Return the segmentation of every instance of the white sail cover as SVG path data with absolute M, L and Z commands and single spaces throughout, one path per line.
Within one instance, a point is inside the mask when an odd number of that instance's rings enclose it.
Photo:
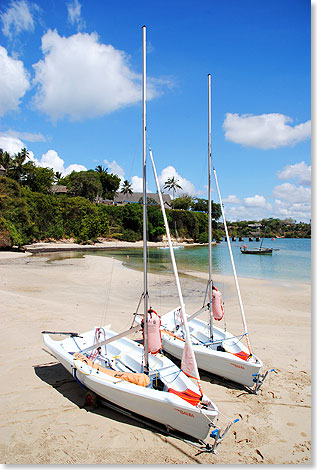
M 151 160 L 156 183 L 159 197 L 167 235 L 173 269 L 177 288 L 181 307 L 181 313 L 185 335 L 185 346 L 183 352 L 182 360 L 181 364 L 181 368 L 185 374 L 197 380 L 199 388 L 202 394 L 199 374 L 196 360 L 192 345 L 188 328 L 187 317 L 182 293 L 175 258 L 174 252 L 170 235 L 169 227 L 167 219 L 164 205 L 161 191 L 158 179 L 151 148 L 149 152 Z

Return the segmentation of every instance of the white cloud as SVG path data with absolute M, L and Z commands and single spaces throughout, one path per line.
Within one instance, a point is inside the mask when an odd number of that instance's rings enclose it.
M 291 183 L 287 182 L 280 185 L 276 186 L 273 191 L 273 196 L 278 199 L 286 200 L 290 203 L 296 203 L 309 202 L 311 199 L 311 190 L 309 187 L 305 187 L 301 185 L 297 186 Z
M 45 142 L 46 138 L 40 133 L 20 132 L 11 129 L 7 131 L 2 133 L 0 131 L 0 139 L 5 141 L 7 139 L 8 142 L 11 138 L 19 140 L 21 143 L 21 140 L 31 142 Z M 24 143 L 23 146 L 25 147 Z M 2 148 L 1 145 L 0 148 Z
M 131 179 L 132 188 L 133 192 L 143 192 L 143 178 L 137 176 L 133 176 Z
M 59 156 L 55 150 L 49 150 L 45 154 L 44 153 L 39 161 L 33 157 L 32 160 L 39 166 L 47 168 L 53 168 L 54 172 L 61 172 L 64 177 L 69 174 L 73 171 L 79 172 L 80 171 L 84 171 L 88 169 L 85 166 L 77 164 L 71 164 L 65 168 L 65 163 L 63 159 Z
M 289 165 L 285 166 L 283 170 L 277 173 L 278 178 L 281 179 L 298 179 L 298 182 L 305 185 L 310 185 L 311 181 L 311 168 L 310 164 L 309 167 L 303 160 L 302 162 L 294 164 L 295 165 Z
M 104 163 L 107 167 L 109 172 L 119 176 L 121 180 L 121 182 L 123 182 L 125 173 L 123 168 L 114 160 L 111 162 L 107 160 L 104 160 Z
M 264 196 L 256 195 L 255 196 L 249 197 L 244 198 L 244 203 L 246 207 L 266 207 L 267 205 L 266 200 Z
M 311 218 L 311 204 L 308 202 L 299 202 L 291 203 L 288 201 L 282 201 L 276 198 L 274 205 L 274 216 L 280 218 L 287 218 L 291 217 L 297 221 L 308 222 Z
M 73 25 L 77 24 L 78 31 L 85 27 L 85 23 L 81 16 L 81 4 L 77 1 L 79 0 L 74 0 L 71 2 L 67 3 L 68 17 L 69 22 Z
M 230 195 L 226 198 L 224 198 L 223 202 L 231 204 L 240 204 L 241 202 L 241 200 L 235 195 Z
M 0 71 L 1 69 L 0 78 L 0 116 L 2 116 L 9 111 L 17 110 L 19 106 L 21 98 L 25 95 L 26 91 L 30 88 L 29 77 L 27 72 L 24 68 L 22 61 L 14 59 L 8 56 L 7 51 L 4 47 L 0 46 Z
M 5 151 L 9 152 L 10 155 L 13 156 L 21 151 L 22 148 L 26 148 L 26 146 L 24 143 L 18 136 L 6 134 L 0 134 L 0 148 L 4 150 Z M 34 155 L 32 151 L 29 151 L 29 155 L 32 160 Z
M 175 197 L 178 197 L 183 194 L 187 194 L 193 196 L 197 194 L 194 185 L 188 180 L 177 173 L 176 169 L 172 166 L 169 166 L 163 169 L 161 173 L 158 177 L 161 189 L 163 189 L 164 185 L 168 178 L 175 177 L 176 181 L 180 185 L 182 189 L 178 189 L 175 194 Z M 173 192 L 168 190 L 164 189 L 164 192 L 173 195 Z
M 231 206 L 226 204 L 224 208 L 225 216 L 228 221 L 249 220 L 260 220 L 268 216 L 272 207 L 268 202 L 267 205 L 258 207 L 256 206 L 247 206 L 244 204 L 239 204 L 241 205 L 236 204 Z
M 34 82 L 38 87 L 35 97 L 35 106 L 55 120 L 60 119 L 66 116 L 73 120 L 77 120 L 105 115 L 123 107 L 135 104 L 141 99 L 141 76 L 132 71 L 126 54 L 110 45 L 101 44 L 96 33 L 89 34 L 85 33 L 78 33 L 67 38 L 59 36 L 57 31 L 49 30 L 42 38 L 42 50 L 45 57 L 33 66 L 35 70 L 35 77 Z M 148 91 L 148 100 L 154 97 L 158 92 L 152 84 Z
M 13 36 L 18 34 L 24 31 L 34 31 L 34 22 L 29 4 L 24 0 L 20 0 L 18 1 L 11 1 L 8 8 L 1 14 L 2 29 L 2 33 L 11 40 Z M 39 8 L 35 5 L 32 5 L 32 8 Z
M 254 147 L 262 149 L 274 149 L 279 147 L 292 145 L 309 138 L 311 134 L 311 121 L 292 126 L 288 125 L 292 122 L 291 118 L 282 114 L 275 113 L 258 115 L 258 116 L 247 114 L 243 115 L 227 113 L 223 125 L 226 139 L 244 146 Z

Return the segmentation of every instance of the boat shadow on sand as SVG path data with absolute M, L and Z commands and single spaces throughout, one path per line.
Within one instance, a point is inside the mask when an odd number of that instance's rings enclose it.
M 118 422 L 134 426 L 139 428 L 144 429 L 167 436 L 175 437 L 177 439 L 188 439 L 195 443 L 196 440 L 178 431 L 174 431 L 171 435 L 164 426 L 145 418 L 140 417 L 139 415 L 128 412 L 123 409 L 113 409 L 112 404 L 102 400 L 101 404 L 99 399 L 97 408 L 86 405 L 86 397 L 87 389 L 79 384 L 60 363 L 54 361 L 46 363 L 40 364 L 33 366 L 35 374 L 38 378 L 52 387 L 67 399 L 81 409 L 84 409 L 88 412 L 102 416 Z
M 82 408 L 91 413 L 97 414 L 116 421 L 127 424 L 132 424 L 141 428 L 147 428 L 140 423 L 139 423 L 134 419 L 120 413 L 105 406 L 99 406 L 95 410 L 86 405 L 85 401 L 87 389 L 80 385 L 59 362 L 48 362 L 50 363 L 39 364 L 34 367 L 34 371 L 38 378 L 49 385 L 79 408 Z
M 146 426 L 139 423 L 136 420 L 105 406 L 98 406 L 97 408 L 93 409 L 86 405 L 85 401 L 87 389 L 79 384 L 59 362 L 50 362 L 49 363 L 45 363 L 34 366 L 34 371 L 38 378 L 52 387 L 67 399 L 78 407 L 92 413 L 97 414 L 116 421 L 137 426 L 141 428 L 146 428 Z

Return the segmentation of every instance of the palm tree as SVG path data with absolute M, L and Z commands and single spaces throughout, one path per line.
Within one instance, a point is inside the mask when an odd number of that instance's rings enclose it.
M 26 148 L 22 148 L 21 151 L 16 154 L 15 154 L 13 162 L 13 167 L 15 178 L 17 181 L 21 181 L 23 176 L 23 168 L 26 161 L 29 157 L 29 153 Z
M 109 168 L 105 168 L 101 165 L 97 165 L 95 169 L 96 172 L 99 173 L 107 173 L 108 169 Z
M 59 183 L 59 181 L 62 177 L 62 173 L 57 171 L 58 172 L 55 172 L 54 178 L 56 183 Z
M 164 189 L 171 190 L 173 193 L 173 210 L 174 208 L 174 203 L 175 193 L 177 189 L 182 189 L 182 188 L 178 183 L 179 180 L 174 177 L 174 176 L 167 179 L 164 185 Z
M 9 169 L 12 164 L 12 160 L 10 155 L 9 152 L 5 151 L 2 150 L 4 149 L 0 149 L 0 164 L 5 170 L 6 177 Z
M 127 194 L 133 194 L 132 185 L 128 180 L 124 180 L 122 187 L 120 192 L 126 195 Z

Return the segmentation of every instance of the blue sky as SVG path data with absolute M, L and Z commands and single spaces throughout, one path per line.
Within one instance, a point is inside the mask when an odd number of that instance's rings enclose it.
M 147 57 L 148 91 L 147 115 L 148 141 L 152 148 L 161 183 L 171 176 L 176 176 L 185 193 L 198 197 L 207 197 L 207 73 L 212 74 L 212 153 L 228 220 L 259 219 L 263 217 L 293 218 L 299 221 L 310 221 L 310 157 L 311 55 L 310 2 L 306 0 L 232 0 L 118 1 L 83 0 L 9 1 L 0 0 L 0 147 L 14 154 L 25 146 L 37 164 L 51 167 L 65 174 L 74 169 L 94 168 L 100 164 L 132 182 L 135 192 L 141 189 L 142 161 L 142 114 L 141 91 L 142 65 L 142 26 L 147 25 Z M 155 192 L 155 184 L 149 167 L 149 189 Z

